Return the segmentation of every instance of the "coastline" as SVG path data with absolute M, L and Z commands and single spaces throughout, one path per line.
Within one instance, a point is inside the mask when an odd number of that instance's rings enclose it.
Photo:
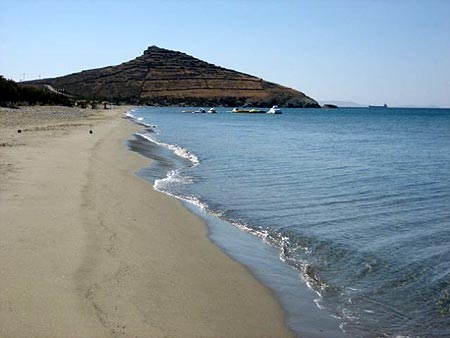
M 1 214 L 0 263 L 3 278 L 0 282 L 0 323 L 0 337 L 54 337 L 61 336 L 84 337 L 164 337 L 289 337 L 294 335 L 285 325 L 283 311 L 271 291 L 258 282 L 245 268 L 228 257 L 208 239 L 206 224 L 176 200 L 156 191 L 133 172 L 148 164 L 149 160 L 128 150 L 123 142 L 139 127 L 120 117 L 126 108 L 120 107 L 113 110 L 85 111 L 59 119 L 63 114 L 58 112 L 47 114 L 49 119 L 28 120 L 22 117 L 21 124 L 6 122 L 0 109 L 0 127 L 2 131 L 0 166 L 1 185 L 0 190 Z M 17 133 L 17 128 L 23 128 L 23 133 Z

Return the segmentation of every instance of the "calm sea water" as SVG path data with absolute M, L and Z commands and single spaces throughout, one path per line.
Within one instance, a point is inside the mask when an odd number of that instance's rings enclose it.
M 140 174 L 149 179 L 156 189 L 181 198 L 206 214 L 210 223 L 218 222 L 234 229 L 238 228 L 257 236 L 251 236 L 274 252 L 275 260 L 266 259 L 265 273 L 278 280 L 293 280 L 276 265 L 282 264 L 297 276 L 288 288 L 310 288 L 314 294 L 310 306 L 336 322 L 337 329 L 352 337 L 408 336 L 415 337 L 450 337 L 450 110 L 428 109 L 339 109 L 335 110 L 305 109 L 284 109 L 282 115 L 251 114 L 233 114 L 218 108 L 218 114 L 199 114 L 181 113 L 182 108 L 141 108 L 131 113 L 142 122 L 155 127 L 143 129 L 129 144 L 130 148 L 153 158 L 151 167 L 143 169 Z M 247 249 L 251 240 L 239 239 L 235 232 L 227 234 L 225 229 L 222 233 L 231 242 L 236 235 L 236 243 L 231 250 L 238 256 L 257 254 L 258 249 Z M 285 302 L 292 327 L 302 333 L 302 323 L 296 325 L 296 302 Z M 287 288 L 276 291 L 281 295 Z

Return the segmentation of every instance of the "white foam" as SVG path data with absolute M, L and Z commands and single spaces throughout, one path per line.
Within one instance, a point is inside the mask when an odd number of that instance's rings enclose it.
M 314 302 L 319 309 L 322 310 L 327 309 L 322 305 L 321 304 L 322 299 L 320 298 L 316 298 L 318 299 L 314 299 Z
M 200 162 L 200 161 L 196 155 L 192 153 L 188 150 L 175 144 L 169 144 L 162 142 L 158 141 L 146 133 L 139 132 L 136 134 L 156 144 L 164 147 L 172 151 L 176 155 L 183 158 L 187 159 L 191 162 L 193 167 L 198 166 Z
M 168 172 L 165 178 L 155 180 L 154 186 L 156 190 L 165 191 L 164 188 L 165 187 L 171 183 L 174 183 L 189 184 L 193 183 L 193 179 L 191 177 L 185 176 L 180 175 L 180 169 L 176 169 L 178 170 L 173 170 Z
M 155 190 L 175 198 L 189 203 L 192 204 L 197 207 L 203 211 L 207 211 L 208 207 L 206 203 L 201 202 L 199 198 L 194 196 L 182 196 L 174 194 L 163 189 L 163 186 L 169 181 L 175 181 L 186 183 L 180 179 L 175 178 L 174 179 L 175 175 L 169 175 L 164 178 L 155 180 L 155 181 L 153 186 Z
M 198 197 L 192 196 L 184 196 L 182 199 L 185 201 L 190 203 L 194 205 L 203 211 L 207 211 L 208 209 L 208 205 L 200 200 Z
M 136 109 L 133 109 L 124 113 L 124 118 L 130 119 L 130 120 L 139 125 L 141 125 L 147 127 L 156 127 L 143 122 L 145 117 L 137 117 L 132 113 L 136 111 Z
M 133 114 L 132 115 L 133 110 L 129 110 L 131 111 L 128 111 L 124 113 L 124 117 L 128 118 L 133 119 L 135 118 Z

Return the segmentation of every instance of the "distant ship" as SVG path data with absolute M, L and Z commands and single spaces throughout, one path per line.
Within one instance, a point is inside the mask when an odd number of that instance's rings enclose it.
M 385 104 L 381 106 L 373 105 L 369 105 L 369 108 L 388 108 L 387 104 L 385 102 Z

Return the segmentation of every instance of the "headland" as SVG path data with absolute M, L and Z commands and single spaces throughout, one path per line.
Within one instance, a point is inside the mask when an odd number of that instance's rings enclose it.
M 149 46 L 142 55 L 119 65 L 87 70 L 65 76 L 25 82 L 26 84 L 43 87 L 47 86 L 71 95 L 92 100 L 107 100 L 111 102 L 165 106 L 169 105 L 182 106 L 227 106 L 231 107 L 242 106 L 271 107 L 275 105 L 287 107 L 321 108 L 317 102 L 300 91 L 267 81 L 255 76 L 217 66 L 181 52 L 166 49 L 155 46 Z

